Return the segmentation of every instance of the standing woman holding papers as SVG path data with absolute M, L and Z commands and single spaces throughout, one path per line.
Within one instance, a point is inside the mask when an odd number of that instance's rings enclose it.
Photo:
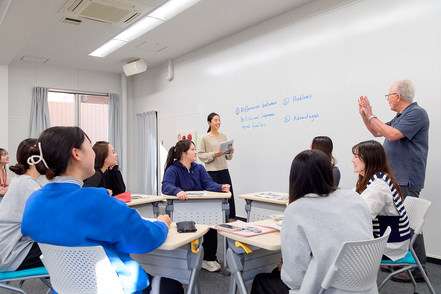
M 180 140 L 176 145 L 171 147 L 168 153 L 162 185 L 162 193 L 165 195 L 177 196 L 180 200 L 184 201 L 188 199 L 188 194 L 184 191 L 196 191 L 205 190 L 219 192 L 229 192 L 230 185 L 226 184 L 223 185 L 215 183 L 202 165 L 195 163 L 197 159 L 197 152 L 194 143 L 189 140 Z M 211 228 L 204 236 L 203 249 L 204 247 L 204 259 L 201 267 L 212 272 L 221 270 L 221 265 L 216 261 L 217 243 L 217 231 Z
M 229 218 L 236 218 L 235 208 L 234 197 L 231 178 L 228 169 L 227 160 L 231 160 L 233 158 L 234 148 L 229 149 L 230 154 L 223 154 L 223 152 L 219 151 L 220 143 L 228 141 L 225 134 L 218 132 L 221 125 L 220 116 L 216 113 L 213 112 L 208 115 L 207 120 L 209 127 L 207 133 L 203 135 L 200 141 L 198 156 L 201 161 L 205 163 L 205 167 L 208 173 L 216 183 L 225 183 L 230 185 L 231 198 L 228 200 L 229 202 L 230 213 Z

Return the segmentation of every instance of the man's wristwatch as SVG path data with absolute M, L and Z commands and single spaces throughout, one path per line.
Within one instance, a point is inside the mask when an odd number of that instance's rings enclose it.
M 368 120 L 370 122 L 372 118 L 378 118 L 374 115 L 373 115 L 369 117 Z

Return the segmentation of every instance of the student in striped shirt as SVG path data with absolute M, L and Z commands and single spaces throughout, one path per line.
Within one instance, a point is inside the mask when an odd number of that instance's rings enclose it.
M 396 181 L 391 173 L 383 146 L 377 141 L 369 140 L 355 145 L 352 149 L 353 157 L 352 162 L 354 165 L 354 172 L 360 174 L 356 186 L 356 191 L 365 201 L 371 213 L 373 221 L 373 232 L 375 237 L 381 236 L 389 225 L 392 230 L 387 244 L 385 250 L 383 259 L 390 259 L 395 261 L 404 257 L 408 251 L 411 234 L 409 226 L 409 222 L 403 202 L 403 197 Z

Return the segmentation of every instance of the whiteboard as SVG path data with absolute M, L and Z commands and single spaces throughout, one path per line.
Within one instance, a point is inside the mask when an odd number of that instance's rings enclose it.
M 211 112 L 220 113 L 222 124 L 220 131 L 235 141 L 235 156 L 229 164 L 235 195 L 261 191 L 288 192 L 288 180 L 291 163 L 296 154 L 308 148 L 314 136 L 327 135 L 333 140 L 335 157 L 342 176 L 339 187 L 350 190 L 355 186 L 357 175 L 353 173 L 351 147 L 361 141 L 374 139 L 365 127 L 358 113 L 357 98 L 362 95 L 368 96 L 375 114 L 385 123 L 395 117 L 384 96 L 395 81 L 406 78 L 413 81 L 417 89 L 415 101 L 427 111 L 431 122 L 429 138 L 429 155 L 425 187 L 421 196 L 433 202 L 425 227 L 426 249 L 429 255 L 441 257 L 440 239 L 436 225 L 441 221 L 436 212 L 441 205 L 441 197 L 437 194 L 440 175 L 441 155 L 438 151 L 441 141 L 440 107 L 441 29 L 441 0 L 393 0 L 371 1 L 365 0 L 331 11 L 208 56 L 203 56 L 197 60 L 176 69 L 174 82 L 167 84 L 161 81 L 163 75 L 148 78 L 149 82 L 139 81 L 139 91 L 134 95 L 139 100 L 134 103 L 135 109 L 158 110 L 160 137 L 168 148 L 175 143 L 168 139 L 180 128 L 196 129 L 198 138 L 207 130 L 206 116 Z M 241 199 L 236 198 L 238 215 L 243 210 Z M 173 107 L 171 101 L 177 101 L 177 107 Z M 154 89 L 143 85 L 150 83 Z

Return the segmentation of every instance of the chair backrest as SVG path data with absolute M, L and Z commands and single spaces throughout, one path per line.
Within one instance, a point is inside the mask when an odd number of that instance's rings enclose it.
M 50 275 L 52 285 L 56 292 L 63 294 L 76 294 L 80 293 L 85 294 L 114 293 L 124 293 L 121 283 L 102 246 L 80 247 L 67 247 L 38 243 L 43 255 L 42 261 Z
M 409 221 L 410 228 L 414 230 L 416 234 L 420 234 L 425 221 L 426 214 L 431 203 L 430 201 L 423 199 L 411 196 L 407 196 L 404 201 L 404 204 Z
M 322 283 L 322 291 L 331 287 L 348 291 L 365 291 L 377 286 L 376 282 L 378 270 L 387 241 L 391 231 L 389 226 L 382 237 L 376 239 L 364 241 L 352 241 L 343 243 L 337 256 L 333 263 L 330 267 Z

